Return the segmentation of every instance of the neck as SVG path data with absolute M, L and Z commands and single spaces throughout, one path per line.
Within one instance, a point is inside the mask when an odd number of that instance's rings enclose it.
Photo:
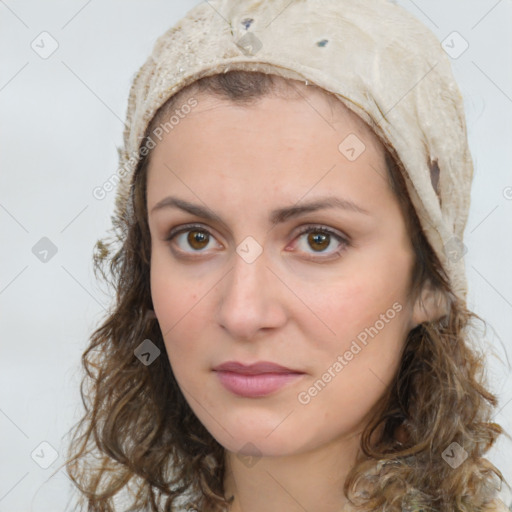
M 304 510 L 315 510 L 315 512 L 340 512 L 348 509 L 343 492 L 343 487 L 346 477 L 356 458 L 359 446 L 359 435 L 333 441 L 313 451 L 284 456 L 251 458 L 226 451 L 226 472 L 224 482 L 225 495 L 228 499 L 233 494 L 234 500 L 228 512 L 283 512 L 304 512 Z

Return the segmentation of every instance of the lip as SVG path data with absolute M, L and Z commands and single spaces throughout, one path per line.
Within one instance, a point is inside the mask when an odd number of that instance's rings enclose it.
M 285 386 L 289 383 L 295 381 L 304 375 L 304 372 L 292 369 L 270 362 L 264 361 L 246 365 L 233 361 L 229 361 L 213 368 L 217 375 L 221 384 L 229 391 L 236 395 L 249 398 L 254 398 L 266 396 L 277 391 Z
M 289 368 L 267 361 L 262 361 L 247 365 L 236 361 L 228 361 L 213 368 L 214 371 L 225 371 L 248 375 L 254 375 L 268 373 L 305 373 L 298 370 Z

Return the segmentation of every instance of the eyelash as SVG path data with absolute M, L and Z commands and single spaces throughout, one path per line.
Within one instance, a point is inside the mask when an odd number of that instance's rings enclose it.
M 301 235 L 313 232 L 316 233 L 326 234 L 336 239 L 340 243 L 341 247 L 326 257 L 321 255 L 319 259 L 331 259 L 341 254 L 345 249 L 351 245 L 350 241 L 345 237 L 341 235 L 337 232 L 323 225 L 309 225 L 303 227 L 297 234 L 296 238 L 300 237 Z M 207 229 L 200 225 L 196 224 L 186 225 L 171 230 L 165 239 L 166 242 L 172 242 L 175 237 L 181 234 L 196 230 L 208 234 L 208 236 L 214 236 Z M 190 256 L 188 252 L 178 249 L 182 253 L 186 254 Z M 204 251 L 198 250 L 200 251 L 192 251 L 199 254 Z M 315 255 L 314 257 L 309 259 L 318 259 Z M 321 251 L 316 254 L 323 254 L 323 252 Z M 191 256 L 193 258 L 198 256 Z

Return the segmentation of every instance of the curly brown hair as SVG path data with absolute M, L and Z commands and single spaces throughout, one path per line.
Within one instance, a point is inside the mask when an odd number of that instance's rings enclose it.
M 179 388 L 167 357 L 158 357 L 149 367 L 141 363 L 133 353 L 143 340 L 149 339 L 165 354 L 162 333 L 154 315 L 150 287 L 150 267 L 151 241 L 147 217 L 146 184 L 150 153 L 141 157 L 134 175 L 132 202 L 137 221 L 132 226 L 123 226 L 113 218 L 115 229 L 122 229 L 125 236 L 122 246 L 113 253 L 114 241 L 105 237 L 97 243 L 94 255 L 94 272 L 112 287 L 116 294 L 113 310 L 93 333 L 81 360 L 85 371 L 80 391 L 86 413 L 74 428 L 65 468 L 80 492 L 80 506 L 86 505 L 89 511 L 106 512 L 115 510 L 115 499 L 124 493 L 131 499 L 129 510 L 173 511 L 177 510 L 222 511 L 231 503 L 222 490 L 225 473 L 224 449 L 212 436 L 194 414 Z M 361 510 L 468 512 L 481 511 L 489 504 L 505 479 L 499 470 L 483 456 L 504 430 L 491 419 L 498 400 L 486 387 L 483 377 L 484 355 L 470 345 L 472 321 L 481 318 L 466 307 L 452 292 L 446 275 L 426 238 L 407 192 L 402 165 L 392 148 L 384 140 L 389 183 L 400 204 L 415 253 L 415 262 L 409 293 L 415 295 L 427 280 L 447 297 L 450 313 L 435 321 L 422 323 L 409 332 L 398 371 L 371 417 L 361 437 L 360 454 L 344 485 L 344 492 L 351 504 Z M 276 91 L 280 81 L 276 75 L 236 70 L 201 78 L 174 95 L 158 110 L 146 132 L 146 138 L 186 93 L 203 92 L 243 105 Z M 443 451 L 454 441 L 467 451 L 467 460 L 453 469 L 442 457 Z M 438 168 L 432 163 L 434 187 Z M 285 80 L 290 88 L 294 81 Z

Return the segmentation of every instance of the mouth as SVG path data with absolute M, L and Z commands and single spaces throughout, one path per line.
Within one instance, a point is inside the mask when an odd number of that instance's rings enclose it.
M 230 361 L 217 366 L 213 368 L 221 384 L 229 391 L 238 396 L 249 398 L 263 397 L 276 392 L 288 384 L 301 378 L 305 373 L 301 371 L 289 368 L 273 363 L 265 361 L 247 365 L 238 362 Z

